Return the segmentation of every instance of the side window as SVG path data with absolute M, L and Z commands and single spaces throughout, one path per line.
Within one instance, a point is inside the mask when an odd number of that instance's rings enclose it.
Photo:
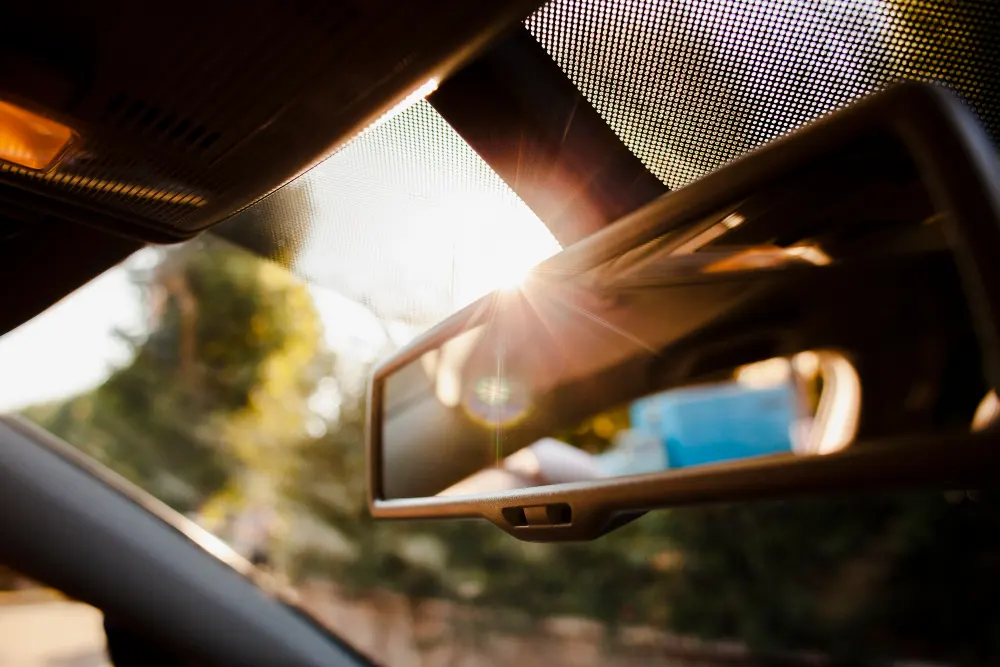
M 105 667 L 111 664 L 108 658 L 102 612 L 89 605 L 69 599 L 57 591 L 32 580 L 7 567 L 0 565 L 0 665 L 7 667 Z

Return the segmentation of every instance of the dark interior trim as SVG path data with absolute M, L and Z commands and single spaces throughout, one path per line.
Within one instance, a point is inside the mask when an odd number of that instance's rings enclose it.
M 4 416 L 0 420 L 0 526 L 4 526 L 0 549 L 0 561 L 31 577 L 44 582 L 119 619 L 128 619 L 131 628 L 184 655 L 198 656 L 210 664 L 261 667 L 280 665 L 288 667 L 352 667 L 371 663 L 339 640 L 263 589 L 154 514 L 90 472 L 68 453 L 73 448 L 22 420 Z
M 22 222 L 8 222 L 18 227 L 0 243 L 0 261 L 6 281 L 3 291 L 3 307 L 0 311 L 0 335 L 4 334 L 39 314 L 71 292 L 120 262 L 144 246 L 141 242 L 56 218 L 38 217 Z M 0 213 L 0 225 L 7 222 Z

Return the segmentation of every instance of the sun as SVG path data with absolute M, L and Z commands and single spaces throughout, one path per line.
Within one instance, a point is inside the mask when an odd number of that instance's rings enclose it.
M 520 292 L 529 279 L 531 275 L 533 267 L 524 268 L 519 266 L 513 266 L 508 270 L 500 272 L 496 279 L 496 285 L 495 289 L 507 294 Z
M 455 267 L 456 307 L 461 307 L 496 290 L 506 293 L 515 293 L 522 289 L 530 278 L 536 265 L 559 251 L 561 247 L 541 221 L 526 209 L 516 211 L 517 215 L 509 215 L 502 220 L 485 220 L 476 234 L 460 235 L 455 246 Z

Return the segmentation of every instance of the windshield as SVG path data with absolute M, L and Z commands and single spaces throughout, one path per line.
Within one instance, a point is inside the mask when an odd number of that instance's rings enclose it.
M 365 377 L 374 363 L 434 323 L 560 249 L 543 223 L 424 100 L 367 131 L 307 175 L 225 223 L 226 241 L 210 235 L 173 248 L 144 249 L 0 341 L 0 409 L 25 415 L 213 532 L 295 590 L 299 604 L 335 632 L 384 665 L 614 665 L 853 664 L 987 665 L 1000 663 L 1000 545 L 1000 497 L 990 489 L 869 494 L 656 511 L 590 544 L 521 544 L 484 521 L 374 523 L 365 511 L 363 433 Z M 797 2 L 596 3 L 558 0 L 529 19 L 528 27 L 623 140 L 663 182 L 679 187 L 741 153 L 903 73 L 940 74 L 959 87 L 972 84 L 965 68 L 933 69 L 934 41 L 906 54 L 897 47 L 927 3 L 857 2 L 833 6 Z M 816 70 L 802 63 L 806 32 L 789 25 L 803 5 L 809 30 L 830 34 Z M 607 438 L 606 423 L 593 419 L 576 437 Z M 962 10 L 937 19 L 954 27 L 978 13 Z M 964 44 L 978 43 L 978 32 L 941 30 Z M 741 66 L 716 68 L 723 56 Z
M 1000 498 L 989 492 L 886 494 L 682 509 L 653 513 L 591 544 L 522 544 L 485 522 L 374 523 L 365 512 L 362 439 L 364 375 L 371 361 L 403 340 L 416 326 L 379 318 L 366 306 L 303 283 L 278 266 L 211 236 L 171 250 L 144 250 L 0 342 L 5 378 L 6 403 L 225 539 L 242 554 L 295 588 L 299 604 L 336 632 L 384 664 L 586 665 L 755 664 L 752 655 L 778 656 L 786 664 L 827 664 L 835 658 L 895 661 L 919 658 L 937 664 L 991 664 L 997 656 L 997 533 Z

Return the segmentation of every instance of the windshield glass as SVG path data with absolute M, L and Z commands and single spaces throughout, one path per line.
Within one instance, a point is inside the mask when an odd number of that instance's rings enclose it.
M 365 511 L 363 435 L 365 377 L 374 363 L 444 317 L 560 249 L 544 225 L 427 102 L 421 101 L 370 129 L 307 175 L 225 223 L 221 231 L 177 247 L 144 249 L 0 341 L 0 409 L 25 415 L 203 526 L 295 590 L 299 604 L 344 639 L 385 665 L 810 665 L 855 664 L 988 665 L 1000 663 L 1000 496 L 988 489 L 851 495 L 656 511 L 590 544 L 523 544 L 483 521 L 374 523 Z M 545 6 L 527 25 L 630 148 L 665 182 L 675 187 L 905 71 L 895 40 L 908 32 L 927 3 L 856 2 L 852 11 L 796 2 L 596 3 L 561 0 Z M 802 31 L 788 27 L 798 5 L 809 5 L 809 30 L 829 32 L 822 70 L 836 85 L 806 86 L 815 72 L 801 63 Z M 978 43 L 979 34 L 961 30 L 976 15 L 954 11 L 946 17 L 962 44 Z M 607 420 L 590 420 L 574 437 L 600 439 L 609 436 Z M 933 75 L 934 48 L 923 43 L 909 62 Z M 722 77 L 712 59 L 724 57 L 744 64 Z M 614 59 L 612 50 L 632 48 L 644 57 Z M 665 65 L 662 53 L 702 54 Z M 779 98 L 794 112 L 770 113 Z M 752 25 L 753 40 L 735 39 Z
M 142 251 L 0 342 L 6 404 L 87 453 L 229 542 L 235 549 L 294 588 L 300 604 L 335 632 L 386 665 L 462 664 L 533 665 L 761 664 L 752 656 L 770 656 L 784 664 L 832 664 L 833 659 L 899 664 L 995 664 L 998 580 L 997 536 L 1000 496 L 978 491 L 884 494 L 669 510 L 653 513 L 591 544 L 531 544 L 519 542 L 485 522 L 374 523 L 366 513 L 363 484 L 363 377 L 373 359 L 398 344 L 391 324 L 360 304 L 300 282 L 284 269 L 210 236 L 175 249 Z

